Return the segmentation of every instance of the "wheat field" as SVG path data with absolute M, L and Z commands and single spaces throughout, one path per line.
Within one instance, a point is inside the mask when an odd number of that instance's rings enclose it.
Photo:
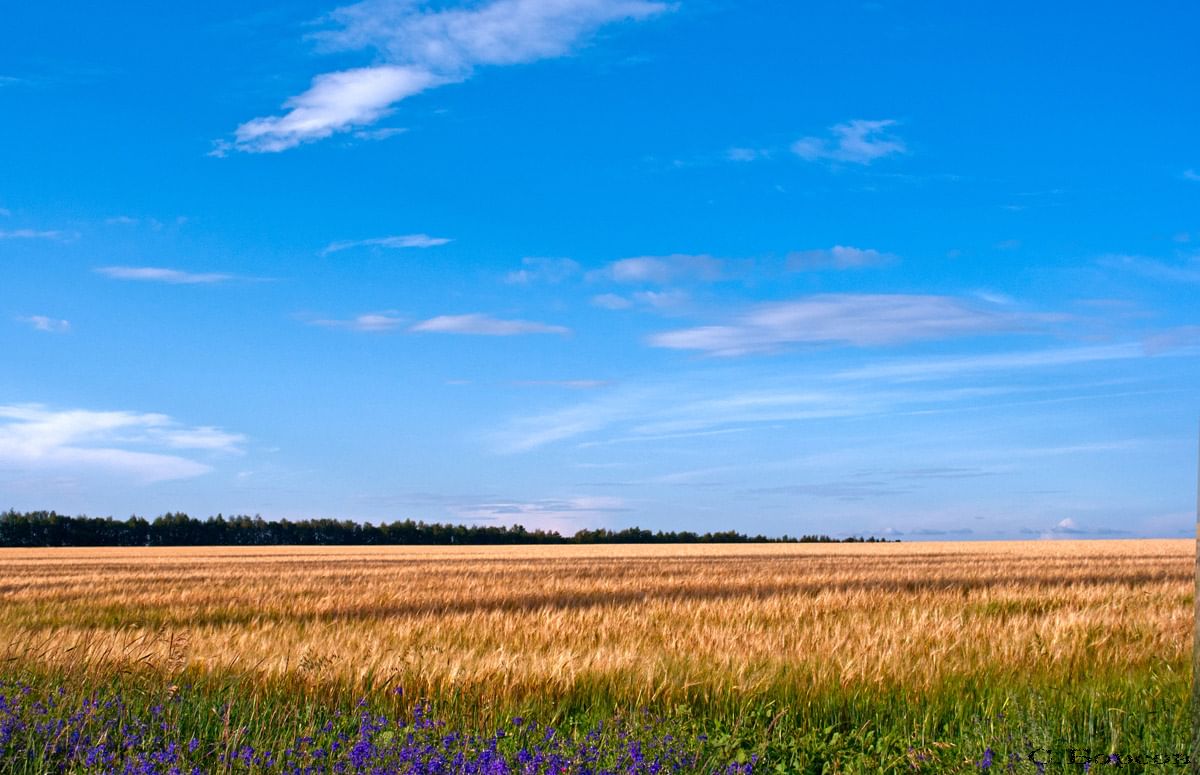
M 0 647 L 9 663 L 95 667 L 137 665 L 168 672 L 234 670 L 259 676 L 356 686 L 398 686 L 433 697 L 473 697 L 500 704 L 591 698 L 626 704 L 786 697 L 799 700 L 831 691 L 930 691 L 954 681 L 1071 683 L 1100 675 L 1190 670 L 1194 544 L 1186 540 L 858 544 L 493 547 L 338 547 L 0 550 Z

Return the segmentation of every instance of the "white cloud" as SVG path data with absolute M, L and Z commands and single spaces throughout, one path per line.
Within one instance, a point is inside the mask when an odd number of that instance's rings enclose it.
M 0 463 L 28 470 L 61 470 L 116 475 L 141 483 L 147 483 L 195 477 L 211 471 L 210 466 L 178 455 L 152 450 L 156 448 L 190 449 L 238 453 L 245 437 L 208 426 L 189 428 L 162 414 L 121 411 L 53 410 L 34 404 L 21 405 L 0 405 Z
M 797 271 L 828 269 L 851 269 L 886 265 L 896 261 L 898 257 L 889 253 L 883 253 L 873 249 L 863 249 L 850 246 L 836 245 L 830 249 L 802 251 L 790 253 L 787 258 L 787 265 L 790 270 Z
M 328 73 L 316 77 L 307 91 L 286 101 L 283 106 L 289 111 L 281 116 L 255 118 L 239 126 L 235 132 L 234 149 L 251 152 L 277 152 L 355 128 L 372 124 L 391 113 L 391 104 L 450 81 L 418 67 L 385 65 Z M 222 156 L 229 146 L 219 142 L 214 153 Z
M 538 281 L 552 283 L 558 283 L 580 272 L 580 265 L 574 260 L 566 258 L 524 257 L 521 262 L 524 268 L 507 273 L 504 281 L 510 284 L 527 284 Z
M 45 239 L 54 240 L 67 238 L 67 234 L 61 231 L 55 230 L 37 230 L 25 228 L 24 229 L 6 230 L 0 230 L 0 239 Z
M 409 248 L 426 248 L 440 246 L 450 243 L 452 239 L 446 238 L 433 237 L 419 232 L 418 234 L 399 235 L 351 241 L 332 242 L 321 251 L 321 256 L 353 248 L 370 246 L 396 249 Z
M 698 350 L 714 355 L 728 356 L 777 350 L 785 345 L 803 343 L 833 343 L 857 346 L 874 346 L 920 340 L 1017 330 L 1028 326 L 1035 318 L 975 308 L 954 297 L 925 295 L 827 294 L 795 301 L 760 304 L 731 324 L 704 326 L 662 333 L 650 337 L 650 344 L 663 348 Z
M 347 320 L 325 319 L 317 319 L 309 322 L 313 325 L 329 327 L 345 328 L 362 332 L 384 332 L 394 330 L 403 325 L 406 321 L 392 312 L 362 314 Z
M 137 225 L 140 221 L 140 219 L 124 215 L 110 217 L 105 219 L 105 224 L 110 225 Z
M 173 269 L 157 267 L 141 267 L 109 266 L 97 268 L 96 272 L 111 278 L 127 280 L 159 282 L 171 284 L 208 284 L 224 282 L 235 279 L 234 275 L 219 273 L 194 273 Z
M 1191 181 L 1200 182 L 1200 173 L 1198 173 L 1193 169 L 1187 169 L 1182 173 L 1182 177 L 1187 180 Z
M 28 324 L 36 330 L 45 332 L 62 333 L 67 333 L 70 329 L 70 325 L 69 321 L 61 319 L 56 319 L 41 315 L 17 317 L 18 321 Z
M 315 36 L 328 51 L 373 50 L 385 63 L 375 66 L 318 75 L 308 90 L 284 103 L 284 115 L 257 118 L 238 126 L 233 143 L 218 143 L 217 155 L 231 147 L 248 152 L 277 152 L 338 133 L 369 125 L 389 114 L 396 103 L 434 87 L 466 80 L 478 66 L 519 64 L 567 54 L 586 35 L 605 24 L 626 19 L 642 19 L 668 10 L 668 4 L 646 0 L 497 0 L 472 7 L 422 8 L 409 0 L 369 0 L 335 10 L 328 18 L 338 27 Z
M 593 296 L 591 299 L 591 305 L 605 309 L 614 310 L 628 309 L 633 306 L 633 301 L 625 297 L 615 294 L 607 293 Z
M 480 314 L 466 314 L 464 315 L 442 315 L 421 322 L 412 326 L 409 331 L 424 333 L 442 333 L 499 336 L 507 336 L 527 334 L 570 334 L 569 329 L 561 326 L 544 324 L 538 322 L 519 320 L 503 320 Z
M 181 449 L 188 449 L 211 450 L 229 452 L 241 452 L 238 446 L 246 441 L 245 435 L 228 433 L 211 426 L 200 426 L 193 428 L 167 429 L 157 435 L 168 446 Z
M 888 128 L 897 124 L 895 120 L 853 120 L 848 122 L 835 125 L 830 128 L 831 137 L 825 138 L 809 136 L 797 140 L 791 147 L 792 152 L 801 158 L 810 161 L 831 161 L 867 165 L 886 156 L 905 153 L 907 149 L 903 141 L 887 132 Z
M 675 289 L 668 289 L 661 291 L 638 291 L 631 294 L 627 297 L 614 294 L 603 294 L 592 297 L 591 302 L 594 306 L 612 310 L 627 309 L 636 305 L 657 310 L 667 310 L 676 309 L 688 303 L 691 297 L 686 291 Z
M 605 280 L 622 283 L 662 284 L 678 280 L 714 281 L 721 278 L 724 262 L 709 255 L 672 254 L 664 256 L 643 256 L 620 259 L 588 274 L 588 280 Z

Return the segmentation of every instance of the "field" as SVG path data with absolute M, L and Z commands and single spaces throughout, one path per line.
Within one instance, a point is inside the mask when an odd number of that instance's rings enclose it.
M 491 733 L 517 716 L 557 725 L 568 738 L 614 717 L 633 718 L 644 708 L 665 728 L 696 739 L 696 770 L 751 760 L 767 770 L 829 772 L 945 771 L 1007 761 L 1035 769 L 1015 751 L 1050 747 L 1050 766 L 1068 767 L 1066 747 L 1126 756 L 1123 771 L 1184 771 L 1141 767 L 1136 756 L 1186 752 L 1193 617 L 1193 542 L 1138 541 L 660 546 L 70 549 L 0 550 L 0 636 L 6 679 L 43 692 L 62 684 L 77 693 L 187 694 L 193 704 L 226 703 L 222 725 L 184 707 L 172 711 L 210 751 L 232 752 L 230 707 L 246 716 L 239 736 L 266 746 L 364 697 L 367 707 L 399 715 L 418 697 L 454 729 Z

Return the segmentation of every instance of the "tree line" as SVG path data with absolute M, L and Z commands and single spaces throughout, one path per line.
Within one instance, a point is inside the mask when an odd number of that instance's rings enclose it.
M 826 535 L 768 537 L 761 535 L 750 536 L 733 531 L 698 533 L 687 531 L 652 531 L 635 527 L 618 530 L 584 529 L 565 537 L 556 531 L 528 530 L 522 526 L 487 526 L 429 523 L 409 519 L 376 525 L 334 519 L 265 520 L 258 516 L 212 516 L 202 520 L 179 512 L 163 514 L 151 520 L 134 516 L 122 521 L 109 517 L 67 516 L 51 511 L 19 512 L 11 510 L 0 513 L 0 547 L 138 546 L 275 545 L 503 545 L 530 544 L 685 543 L 746 543 L 883 542 L 888 539 L 852 537 L 839 540 Z

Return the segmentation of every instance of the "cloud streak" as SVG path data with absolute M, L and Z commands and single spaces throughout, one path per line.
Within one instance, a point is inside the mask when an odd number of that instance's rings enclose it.
M 336 328 L 342 328 L 362 332 L 386 332 L 395 330 L 405 323 L 404 319 L 391 312 L 382 312 L 380 313 L 366 313 L 347 320 L 329 319 L 318 319 L 310 321 L 311 325 Z
M 212 284 L 224 282 L 236 279 L 234 275 L 222 273 L 195 273 L 168 268 L 156 267 L 107 266 L 95 269 L 96 273 L 115 279 L 173 284 Z
M 672 349 L 695 350 L 718 356 L 732 356 L 776 351 L 788 345 L 803 344 L 835 344 L 866 347 L 962 336 L 1008 332 L 1029 328 L 1039 317 L 976 308 L 955 297 L 926 295 L 826 294 L 794 301 L 762 304 L 728 324 L 703 326 L 666 332 L 650 336 L 649 343 L 653 346 Z
M 719 280 L 723 276 L 724 264 L 722 260 L 706 254 L 673 254 L 662 256 L 642 256 L 626 258 L 612 262 L 601 269 L 589 272 L 587 278 L 592 281 L 607 281 L 626 284 L 662 284 L 686 280 L 708 282 Z
M 351 241 L 332 242 L 321 251 L 321 255 L 326 255 L 350 249 L 361 247 L 380 247 L 392 249 L 417 248 L 427 248 L 445 245 L 453 241 L 448 238 L 432 237 L 423 233 L 418 234 L 398 235 Z
M 465 314 L 463 315 L 447 315 L 437 316 L 413 325 L 409 330 L 416 333 L 437 333 L 494 336 L 510 336 L 528 334 L 554 334 L 565 335 L 570 333 L 570 329 L 562 326 L 552 325 L 531 321 L 498 319 L 484 314 Z
M 55 240 L 65 239 L 69 236 L 64 232 L 56 230 L 39 230 L 24 228 L 25 229 L 5 230 L 0 230 L 0 240 L 4 239 L 21 240 L 34 240 L 38 239 Z
M 645 19 L 668 10 L 669 4 L 647 0 L 497 0 L 472 7 L 421 8 L 408 0 L 368 0 L 333 11 L 328 18 L 336 26 L 315 36 L 325 50 L 333 52 L 368 50 L 375 52 L 383 64 L 318 75 L 306 91 L 284 102 L 284 114 L 251 119 L 236 128 L 233 141 L 219 142 L 214 153 L 221 156 L 230 149 L 248 152 L 277 152 L 369 125 L 392 113 L 394 104 L 433 88 L 469 79 L 478 67 L 513 65 L 566 55 L 587 36 L 600 27 L 616 21 Z

